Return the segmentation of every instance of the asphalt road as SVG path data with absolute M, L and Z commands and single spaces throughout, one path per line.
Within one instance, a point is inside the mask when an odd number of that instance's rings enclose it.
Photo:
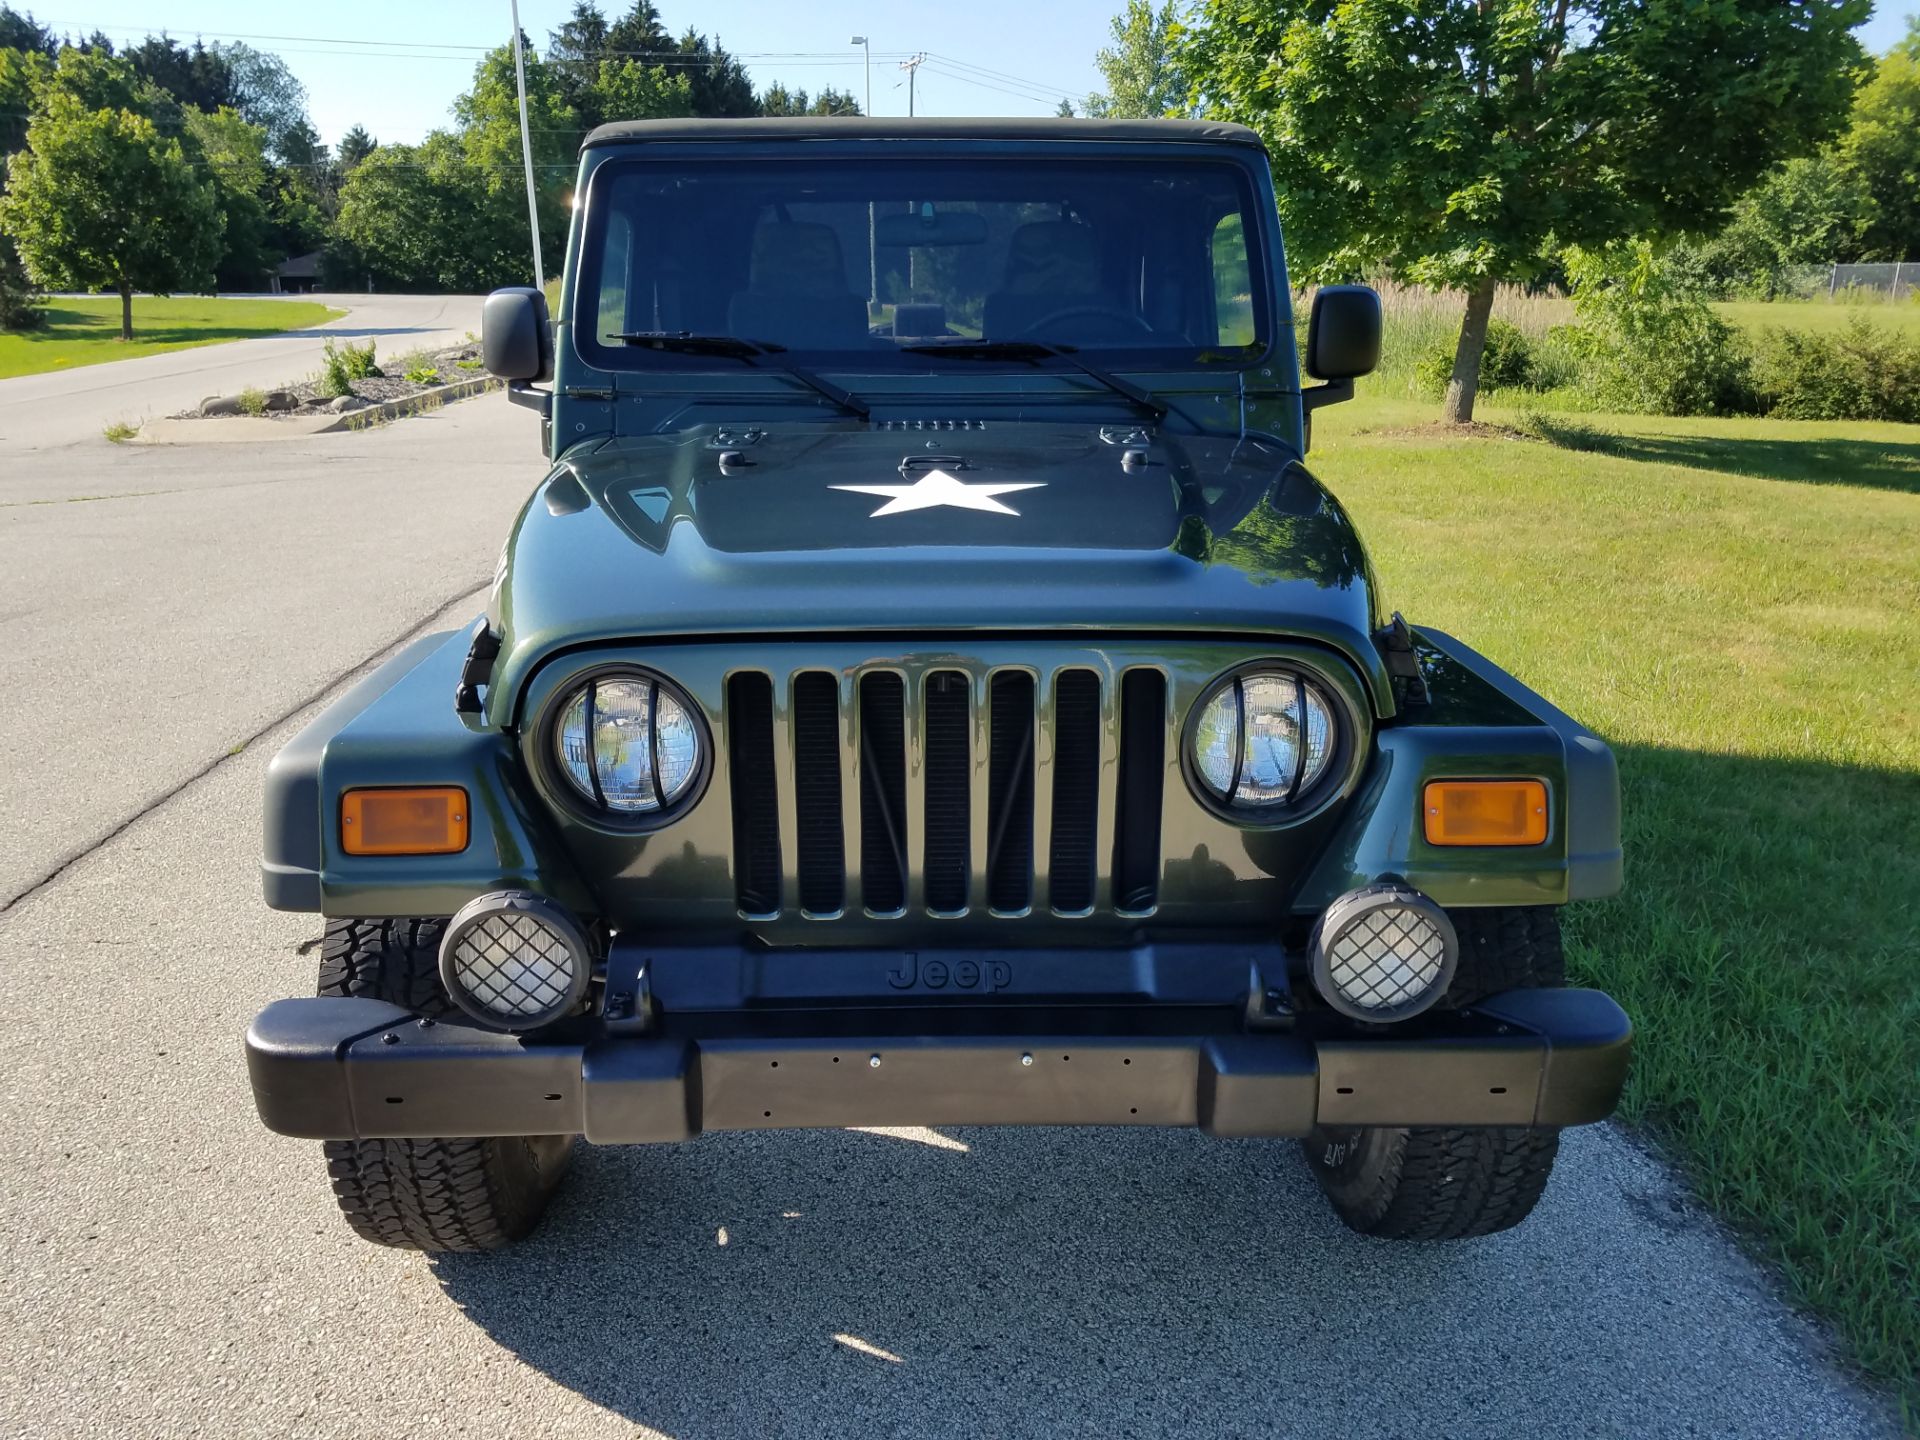
M 2 509 L 7 834 L 36 825 L 9 863 L 28 876 L 79 844 L 73 863 L 0 911 L 0 1005 L 12 1049 L 0 1080 L 0 1433 L 17 1436 L 1008 1434 L 1857 1436 L 1892 1433 L 1891 1420 L 1824 1359 L 1820 1343 L 1653 1160 L 1605 1126 L 1570 1133 L 1543 1208 L 1516 1233 L 1447 1247 L 1359 1240 L 1336 1226 L 1290 1146 L 1146 1131 L 820 1132 L 708 1137 L 682 1147 L 579 1151 L 569 1187 L 536 1237 L 508 1255 L 431 1260 L 358 1243 L 335 1215 L 315 1145 L 267 1135 L 251 1115 L 239 1037 L 261 1003 L 312 987 L 314 920 L 263 909 L 256 873 L 259 775 L 314 693 L 435 613 L 471 614 L 511 512 L 539 472 L 528 415 L 491 396 L 373 432 L 273 448 L 92 455 L 60 504 Z M 13 583 L 14 565 L 44 553 L 30 585 Z M 79 502 L 72 486 L 130 498 Z
M 301 297 L 348 309 L 348 315 L 311 329 L 0 381 L 0 502 L 27 471 L 15 463 L 23 455 L 100 442 L 104 428 L 114 421 L 139 422 L 190 408 L 207 396 L 298 380 L 318 369 L 326 340 L 374 338 L 381 354 L 456 343 L 466 332 L 479 330 L 481 296 L 396 296 L 347 294 Z

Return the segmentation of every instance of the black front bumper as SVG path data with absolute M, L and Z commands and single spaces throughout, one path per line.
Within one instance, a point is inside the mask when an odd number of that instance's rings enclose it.
M 1631 1024 L 1606 994 L 1582 989 L 1509 991 L 1472 1007 L 1364 1035 L 1282 1027 L 1215 1002 L 1236 969 L 1244 999 L 1246 960 L 1193 967 L 1192 957 L 1136 952 L 1129 960 L 1136 981 L 1125 995 L 1022 994 L 1026 983 L 964 1003 L 895 994 L 829 994 L 742 972 L 716 983 L 710 960 L 690 964 L 639 1012 L 572 1041 L 526 1040 L 457 1023 L 425 1021 L 377 999 L 279 1000 L 259 1013 L 246 1038 L 253 1092 L 264 1124 L 285 1135 L 329 1139 L 579 1133 L 598 1144 L 681 1140 L 704 1130 L 994 1124 L 1196 1126 L 1222 1136 L 1301 1136 L 1314 1126 L 1569 1126 L 1605 1119 L 1617 1103 L 1631 1051 Z M 1052 957 L 997 951 L 1042 981 Z M 805 967 L 836 991 L 832 956 Z M 670 978 L 669 957 L 655 954 L 651 965 Z M 875 973 L 867 957 L 841 965 Z

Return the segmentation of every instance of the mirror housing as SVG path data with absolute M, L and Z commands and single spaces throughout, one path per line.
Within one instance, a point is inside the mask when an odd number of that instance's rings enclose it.
M 1380 298 L 1372 288 L 1355 284 L 1320 287 L 1312 303 L 1305 363 L 1308 373 L 1318 380 L 1347 383 L 1376 369 L 1381 355 L 1383 322 Z
M 483 361 L 488 372 L 514 385 L 551 380 L 554 360 L 552 329 L 544 292 L 531 286 L 500 288 L 489 294 L 483 303 L 481 332 Z

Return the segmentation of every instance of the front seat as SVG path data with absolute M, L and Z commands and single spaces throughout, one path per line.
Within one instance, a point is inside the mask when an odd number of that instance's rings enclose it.
M 844 260 L 837 233 L 828 225 L 796 222 L 773 222 L 762 225 L 755 234 L 750 262 L 748 290 L 733 294 L 729 304 L 729 332 L 735 336 L 800 348 L 854 348 L 867 343 L 867 302 L 848 290 Z
M 1002 289 L 986 297 L 983 308 L 983 331 L 986 339 L 1001 340 L 1023 337 L 1038 322 L 1058 311 L 1082 305 L 1112 305 L 1112 298 L 1102 289 L 1099 244 L 1090 226 L 1071 221 L 1058 220 L 1029 223 L 1015 230 L 1010 238 L 1007 264 Z

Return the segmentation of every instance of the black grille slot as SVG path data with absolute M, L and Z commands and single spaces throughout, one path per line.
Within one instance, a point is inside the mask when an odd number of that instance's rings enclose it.
M 991 908 L 1018 912 L 1031 904 L 1032 892 L 1034 760 L 1034 689 L 1031 675 L 1005 671 L 992 677 L 990 699 L 988 895 Z
M 864 907 L 878 913 L 897 912 L 905 907 L 907 806 L 905 773 L 904 686 L 899 674 L 878 673 L 865 676 L 860 686 L 860 746 L 861 858 Z
M 969 676 L 956 671 L 936 671 L 927 676 L 924 706 L 924 758 L 926 906 L 929 910 L 950 912 L 964 909 L 968 902 L 969 838 Z
M 1055 681 L 1055 739 L 1053 763 L 1053 810 L 1049 865 L 1051 907 L 1068 912 L 1091 910 L 1095 898 L 1098 782 L 1101 743 L 1099 675 L 1094 671 L 1076 669 L 1060 672 Z
M 745 673 L 732 676 L 726 692 L 737 905 L 744 914 L 763 915 L 777 912 L 781 904 L 781 867 L 774 751 L 771 680 L 766 675 Z
M 830 914 L 844 908 L 845 885 L 839 741 L 838 677 L 822 672 L 808 672 L 795 677 L 793 693 L 794 758 L 800 906 L 808 912 Z
M 1161 800 L 1165 761 L 1165 692 L 1163 676 L 1155 670 L 1128 670 L 1122 680 L 1120 714 L 1120 767 L 1116 817 L 1113 893 L 1115 909 L 1137 911 L 1149 909 L 1156 903 L 1160 855 Z

